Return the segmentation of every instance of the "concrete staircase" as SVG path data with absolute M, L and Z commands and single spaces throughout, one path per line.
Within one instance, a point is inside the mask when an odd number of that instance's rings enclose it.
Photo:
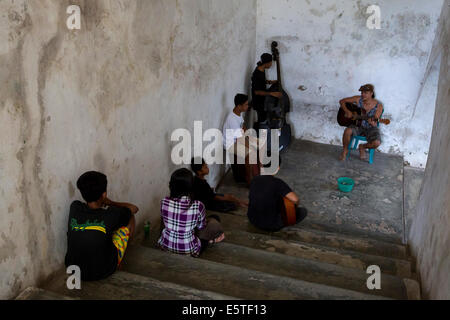
M 257 300 L 336 299 L 420 299 L 420 287 L 413 274 L 406 247 L 402 245 L 365 238 L 351 236 L 299 226 L 289 228 L 276 233 L 266 233 L 255 228 L 248 221 L 243 211 L 232 214 L 220 214 L 226 233 L 226 241 L 209 248 L 199 259 L 166 253 L 156 248 L 158 232 L 152 232 L 151 238 L 140 243 L 130 245 L 120 271 L 108 279 L 98 282 L 82 284 L 82 290 L 69 291 L 66 287 L 67 276 L 63 270 L 54 276 L 43 289 L 30 289 L 18 298 L 23 299 L 79 299 L 94 300 L 98 299 L 215 300 L 225 300 L 242 299 Z M 381 279 L 381 290 L 369 290 L 366 283 L 369 276 L 366 272 L 369 265 L 378 265 L 383 273 Z
M 42 290 L 31 289 L 25 297 L 48 299 L 63 298 L 88 299 L 253 299 L 421 299 L 420 289 L 407 248 L 402 242 L 404 237 L 403 182 L 403 158 L 379 153 L 376 163 L 370 166 L 361 161 L 337 162 L 336 158 L 340 151 L 339 147 L 295 140 L 283 158 L 283 168 L 278 175 L 301 194 L 303 203 L 310 211 L 309 217 L 298 226 L 288 228 L 276 233 L 265 233 L 250 225 L 243 209 L 231 214 L 219 214 L 226 233 L 226 241 L 210 248 L 198 259 L 161 252 L 155 245 L 159 235 L 159 226 L 152 230 L 150 239 L 139 239 L 129 246 L 121 271 L 108 279 L 94 283 L 83 283 L 81 291 L 69 291 L 66 287 L 66 275 L 62 269 Z M 248 190 L 234 183 L 232 175 L 227 174 L 220 187 L 221 193 L 230 193 L 243 198 L 248 197 Z M 367 285 L 367 268 L 373 265 L 379 266 L 382 272 L 381 281 L 381 290 L 368 290 Z M 357 184 L 351 194 L 339 194 L 335 180 L 340 176 L 354 177 Z

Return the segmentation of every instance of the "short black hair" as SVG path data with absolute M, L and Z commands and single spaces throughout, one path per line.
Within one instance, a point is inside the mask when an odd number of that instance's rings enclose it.
M 266 64 L 271 62 L 275 59 L 273 59 L 273 55 L 269 53 L 265 53 L 261 55 L 261 60 L 262 64 Z
M 262 166 L 265 168 L 270 168 L 272 164 L 271 160 L 268 164 Z M 282 161 L 281 156 L 279 156 L 279 165 L 281 168 Z M 271 152 L 268 152 L 268 156 L 270 159 L 271 155 Z
M 89 203 L 98 201 L 107 190 L 107 177 L 103 173 L 92 171 L 84 173 L 78 180 L 77 183 L 77 188 L 79 189 L 84 200 Z
M 175 199 L 187 196 L 192 199 L 193 197 L 193 181 L 194 183 L 193 175 L 191 171 L 185 168 L 179 169 L 174 172 L 171 177 L 169 185 L 170 193 L 170 197 Z
M 236 107 L 240 105 L 242 105 L 249 100 L 249 99 L 248 95 L 241 94 L 237 94 L 235 97 L 234 102 Z
M 200 160 L 199 158 L 192 158 L 191 163 L 191 168 L 195 175 L 197 175 L 199 170 L 200 172 L 205 164 L 206 164 L 204 159 L 202 157 L 201 162 L 201 164 L 197 163 L 196 164 L 196 160 Z M 201 161 L 197 161 L 199 162 Z
M 273 60 L 273 55 L 268 53 L 263 53 L 265 54 L 261 55 L 261 59 L 258 63 L 258 67 L 259 66 L 272 62 L 274 59 Z

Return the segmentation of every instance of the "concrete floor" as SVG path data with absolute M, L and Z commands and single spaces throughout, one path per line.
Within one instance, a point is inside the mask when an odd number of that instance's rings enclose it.
M 303 206 L 309 210 L 309 216 L 301 225 L 318 229 L 371 238 L 397 243 L 404 243 L 405 239 L 404 196 L 404 172 L 403 157 L 376 152 L 373 166 L 359 159 L 358 151 L 354 151 L 348 161 L 339 163 L 338 158 L 341 151 L 339 147 L 298 140 L 293 142 L 288 151 L 282 155 L 283 162 L 278 177 L 287 182 L 299 196 Z M 219 187 L 219 192 L 237 194 L 244 198 L 248 197 L 248 191 L 245 187 L 236 185 L 230 172 Z M 412 181 L 407 188 L 411 194 L 407 199 L 409 212 L 411 212 L 417 198 L 418 181 L 420 174 L 415 175 L 411 174 L 407 177 L 413 177 Z M 349 177 L 355 180 L 356 184 L 353 191 L 347 194 L 338 190 L 337 181 L 338 177 Z

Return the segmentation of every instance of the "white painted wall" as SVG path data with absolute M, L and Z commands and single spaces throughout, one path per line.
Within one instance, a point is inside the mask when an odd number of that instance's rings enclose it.
M 82 31 L 68 31 L 65 26 L 67 0 L 1 0 L 0 6 L 0 160 L 0 299 L 13 297 L 25 287 L 37 284 L 62 264 L 66 245 L 66 227 L 69 204 L 80 196 L 74 185 L 78 176 L 86 170 L 101 170 L 109 176 L 109 194 L 114 198 L 134 202 L 142 208 L 138 220 L 157 220 L 159 199 L 166 194 L 169 175 L 175 168 L 170 161 L 170 134 L 177 128 L 192 129 L 194 120 L 204 120 L 204 128 L 221 128 L 225 115 L 232 109 L 234 93 L 247 91 L 256 56 L 268 50 L 272 38 L 280 41 L 286 87 L 293 99 L 295 111 L 291 116 L 297 137 L 338 144 L 342 130 L 335 125 L 337 102 L 340 98 L 356 93 L 361 83 L 374 82 L 394 124 L 385 130 L 383 151 L 402 152 L 410 163 L 423 167 L 433 111 L 433 84 L 438 78 L 432 67 L 428 77 L 424 77 L 441 1 L 378 1 L 383 11 L 383 31 L 369 31 L 364 28 L 366 1 L 278 1 L 259 0 L 257 12 L 255 0 L 135 0 L 71 0 L 70 4 L 79 4 L 83 9 Z M 448 214 L 448 149 L 439 147 L 450 140 L 448 133 L 448 47 L 443 59 L 438 107 L 441 115 L 436 120 L 430 164 L 418 211 L 413 240 L 422 260 L 421 267 L 427 290 L 435 297 L 450 297 L 439 283 L 448 284 Z M 421 81 L 425 78 L 422 100 L 417 109 L 417 122 L 410 119 Z M 216 184 L 220 175 L 218 166 L 211 169 L 211 183 Z M 297 91 L 299 84 L 309 88 L 306 92 Z M 258 16 L 258 32 L 256 45 L 256 12 Z M 411 143 L 418 134 L 418 144 Z M 429 110 L 424 116 L 420 110 Z
M 343 129 L 336 124 L 336 117 L 340 99 L 359 94 L 358 90 L 362 84 L 371 83 L 375 85 L 377 97 L 385 105 L 385 116 L 393 121 L 389 127 L 382 126 L 383 144 L 380 151 L 403 155 L 409 164 L 416 167 L 426 167 L 436 98 L 437 71 L 428 80 L 424 89 L 420 91 L 442 6 L 443 0 L 422 1 L 418 0 L 372 0 L 331 0 L 323 1 L 301 0 L 258 0 L 257 23 L 257 58 L 264 52 L 270 52 L 270 45 L 273 40 L 279 41 L 285 89 L 291 97 L 294 111 L 289 115 L 297 138 L 341 146 Z M 366 12 L 367 8 L 375 3 L 381 7 L 382 30 L 369 30 L 366 25 L 369 16 Z M 307 87 L 306 91 L 298 90 L 301 85 Z M 276 78 L 274 67 L 270 78 Z M 421 97 L 417 103 L 421 91 Z
M 440 27 L 431 56 L 440 60 L 440 75 L 437 104 L 429 158 L 421 193 L 416 209 L 416 213 L 410 235 L 411 248 L 418 261 L 418 269 L 421 277 L 423 290 L 426 297 L 433 299 L 450 299 L 450 165 L 450 67 L 450 1 L 446 0 L 442 14 Z
M 69 4 L 79 4 L 82 9 L 82 30 L 70 32 L 65 26 L 68 1 L 52 0 L 29 1 L 25 0 L 1 0 L 0 5 L 0 134 L 2 140 L 0 147 L 0 298 L 10 298 L 29 285 L 36 285 L 62 264 L 65 253 L 68 210 L 70 202 L 81 197 L 75 187 L 77 178 L 86 170 L 99 170 L 108 175 L 109 193 L 114 200 L 135 202 L 140 208 L 138 223 L 148 219 L 159 222 L 159 200 L 167 194 L 169 177 L 175 168 L 171 163 L 171 133 L 178 128 L 192 129 L 195 120 L 204 120 L 204 128 L 221 128 L 226 114 L 232 109 L 234 95 L 239 92 L 247 92 L 255 54 L 256 0 L 218 0 L 72 0 Z M 210 183 L 216 184 L 220 175 L 219 167 L 212 167 Z

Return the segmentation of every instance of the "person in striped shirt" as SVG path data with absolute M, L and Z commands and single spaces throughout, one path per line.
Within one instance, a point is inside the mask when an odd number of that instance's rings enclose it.
M 179 169 L 173 173 L 169 184 L 170 192 L 170 197 L 164 198 L 161 202 L 161 216 L 164 227 L 161 234 L 158 244 L 163 250 L 178 254 L 190 255 L 197 257 L 204 251 L 209 244 L 217 243 L 223 241 L 225 236 L 220 223 L 220 218 L 214 214 L 206 219 L 206 210 L 205 206 L 202 202 L 193 200 L 193 173 L 187 169 Z

